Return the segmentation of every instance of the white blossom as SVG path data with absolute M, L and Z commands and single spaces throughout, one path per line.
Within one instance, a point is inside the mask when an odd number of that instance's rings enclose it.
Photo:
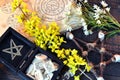
M 101 4 L 103 7 L 107 7 L 109 5 L 104 1 L 102 0 L 101 3 Z
M 101 21 L 99 20 L 96 21 L 97 24 L 101 24 Z
M 104 9 L 102 13 L 105 14 L 106 14 L 106 11 Z
M 84 0 L 84 3 L 87 3 L 88 1 L 89 0 Z
M 94 7 L 93 5 L 95 13 L 99 13 L 100 14 L 104 13 L 104 10 L 99 7 L 98 5 L 94 4 Z
M 92 30 L 89 30 L 89 34 L 93 34 Z
M 99 8 L 96 8 L 98 9 L 94 10 L 95 12 L 100 14 L 104 13 L 104 10 Z
M 105 8 L 107 12 L 110 12 L 110 7 L 106 7 L 108 8 Z
M 80 21 L 81 23 L 85 22 L 85 21 L 82 17 Z
M 82 7 L 80 6 L 83 4 L 79 3 L 77 5 L 78 7 Z
M 82 26 L 87 26 L 86 22 L 82 22 Z
M 77 15 L 73 15 L 71 16 L 70 16 L 66 22 L 66 24 L 72 27 L 77 27 L 81 26 L 81 21 L 80 23 L 81 17 L 75 16 Z
M 76 8 L 76 10 L 75 14 L 80 15 L 82 15 L 82 11 L 81 6 L 80 6 Z
M 95 4 L 93 6 L 94 10 L 95 9 L 99 8 L 99 6 Z
M 84 25 L 83 28 L 83 30 L 87 30 L 87 25 Z
M 99 13 L 95 13 L 95 15 L 93 16 L 95 19 L 96 20 L 100 18 L 100 14 Z
M 70 32 L 72 31 L 72 27 L 67 25 L 64 26 L 67 27 L 67 31 L 71 31 Z
M 84 33 L 86 36 L 89 35 L 89 31 L 87 30 L 85 30 Z

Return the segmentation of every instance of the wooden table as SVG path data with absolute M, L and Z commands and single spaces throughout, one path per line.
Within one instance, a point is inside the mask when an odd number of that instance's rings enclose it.
M 17 74 L 13 72 L 2 64 L 1 62 L 0 64 L 0 80 L 21 80 L 21 79 Z
M 19 76 L 18 78 L 18 75 L 10 70 L 1 63 L 0 64 L 0 80 L 21 80 Z M 111 8 L 111 12 L 116 19 L 120 22 L 120 0 L 107 0 L 107 1 L 110 5 L 112 9 Z M 98 1 L 94 0 L 90 0 L 91 3 L 95 3 Z M 119 80 L 117 79 L 113 79 L 114 80 Z M 106 79 L 109 80 L 110 80 L 110 79 Z M 97 0 L 99 1 L 101 0 Z M 1 28 L 0 27 L 0 29 L 1 29 Z M 112 79 L 111 79 L 111 80 L 112 80 Z

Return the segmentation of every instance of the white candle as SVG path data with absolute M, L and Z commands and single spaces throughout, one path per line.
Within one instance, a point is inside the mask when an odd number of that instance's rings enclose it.
M 120 55 L 116 54 L 115 53 L 114 58 L 112 61 L 115 62 L 120 62 Z
M 100 41 L 104 40 L 105 36 L 105 34 L 101 31 L 99 31 L 98 36 L 98 37 L 100 40 Z
M 102 77 L 98 77 L 97 80 L 104 80 L 104 78 Z

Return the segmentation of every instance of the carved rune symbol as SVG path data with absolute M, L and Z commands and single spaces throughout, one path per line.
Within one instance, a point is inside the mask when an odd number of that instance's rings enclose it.
M 16 56 L 21 56 L 21 53 L 20 52 L 23 47 L 23 45 L 18 45 L 18 47 L 12 39 L 10 41 L 10 48 L 3 49 L 2 51 L 6 53 L 11 54 L 11 57 L 13 61 Z

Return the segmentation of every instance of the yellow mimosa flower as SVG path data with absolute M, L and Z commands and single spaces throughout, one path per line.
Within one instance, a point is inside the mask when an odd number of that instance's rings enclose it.
M 74 76 L 74 80 L 80 80 L 80 76 Z

